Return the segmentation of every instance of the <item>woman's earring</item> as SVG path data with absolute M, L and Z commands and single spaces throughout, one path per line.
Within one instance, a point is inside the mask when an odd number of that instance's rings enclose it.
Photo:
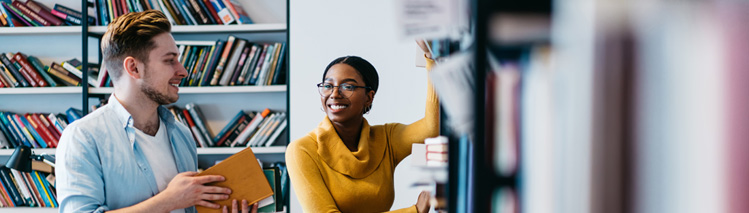
M 323 112 L 325 112 L 322 106 L 321 105 L 320 110 Z

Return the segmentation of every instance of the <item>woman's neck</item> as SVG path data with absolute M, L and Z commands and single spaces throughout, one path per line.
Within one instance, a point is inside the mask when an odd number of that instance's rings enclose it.
M 338 135 L 349 150 L 353 152 L 358 151 L 358 146 L 363 124 L 363 117 L 358 119 L 354 119 L 354 121 L 343 123 L 332 122 L 335 129 Z

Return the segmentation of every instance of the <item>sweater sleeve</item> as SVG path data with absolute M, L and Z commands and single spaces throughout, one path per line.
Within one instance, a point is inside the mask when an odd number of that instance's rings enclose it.
M 391 145 L 393 146 L 394 158 L 396 164 L 411 153 L 411 144 L 416 143 L 423 143 L 424 139 L 437 136 L 439 133 L 439 123 L 440 115 L 438 98 L 433 86 L 431 80 L 427 79 L 427 91 L 425 117 L 409 125 L 397 124 L 393 124 L 391 132 Z M 431 71 L 435 64 L 434 60 L 425 57 L 427 61 L 426 67 L 428 71 Z
M 288 173 L 290 177 L 291 183 L 294 186 L 296 195 L 300 202 L 303 212 L 340 212 L 329 190 L 324 183 L 322 174 L 312 157 L 307 151 L 302 148 L 300 140 L 290 144 L 285 155 L 287 165 Z

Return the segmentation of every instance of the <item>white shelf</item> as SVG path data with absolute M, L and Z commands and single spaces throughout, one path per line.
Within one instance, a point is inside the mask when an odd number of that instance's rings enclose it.
M 197 148 L 198 155 L 207 154 L 233 154 L 238 152 L 242 150 L 247 147 L 212 147 L 208 148 Z M 285 153 L 286 147 L 284 146 L 273 146 L 269 147 L 252 147 L 253 152 L 256 154 L 278 154 Z M 52 148 L 46 149 L 32 149 L 34 154 L 41 154 L 43 153 L 51 155 L 55 155 L 56 149 Z M 10 156 L 16 149 L 0 149 L 0 156 Z
M 257 93 L 280 92 L 286 92 L 286 85 L 274 85 L 272 86 L 218 86 L 196 87 L 179 87 L 179 94 L 202 94 L 225 93 Z M 92 94 L 111 94 L 115 89 L 108 87 L 106 88 L 90 88 L 89 91 Z
M 0 209 L 1 212 L 8 212 L 8 213 L 12 212 L 27 213 L 56 213 L 60 210 L 57 208 L 37 207 L 5 207 Z
M 34 34 L 79 34 L 82 30 L 82 26 L 54 26 L 50 27 L 0 27 L 0 35 L 13 35 Z
M 212 147 L 208 148 L 198 148 L 197 150 L 199 155 L 214 154 L 234 154 L 246 148 L 247 147 Z M 252 147 L 253 153 L 258 154 L 280 154 L 285 153 L 286 147 L 284 146 L 273 146 L 269 147 Z
M 37 155 L 44 153 L 44 154 L 55 155 L 55 153 L 56 149 L 52 148 L 48 148 L 44 149 L 32 149 L 33 153 Z M 0 149 L 0 156 L 10 156 L 15 150 L 16 149 Z
M 214 33 L 237 32 L 255 32 L 278 31 L 286 31 L 286 23 L 279 23 L 277 24 L 258 24 L 236 25 L 182 25 L 172 26 L 172 33 Z M 95 26 L 89 28 L 89 32 L 93 33 L 102 34 L 106 32 L 106 26 Z
M 66 86 L 62 87 L 34 87 L 12 88 L 0 88 L 0 94 L 58 94 L 79 94 L 83 91 L 81 87 L 73 86 Z

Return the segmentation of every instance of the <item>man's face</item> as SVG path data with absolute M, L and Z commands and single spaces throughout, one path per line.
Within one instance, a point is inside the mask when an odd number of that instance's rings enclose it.
M 179 89 L 178 86 L 181 81 L 188 73 L 178 60 L 179 53 L 174 40 L 170 33 L 163 33 L 154 37 L 153 40 L 156 46 L 149 54 L 149 61 L 145 65 L 140 88 L 143 93 L 152 100 L 160 105 L 175 103 L 179 97 L 178 93 Z

